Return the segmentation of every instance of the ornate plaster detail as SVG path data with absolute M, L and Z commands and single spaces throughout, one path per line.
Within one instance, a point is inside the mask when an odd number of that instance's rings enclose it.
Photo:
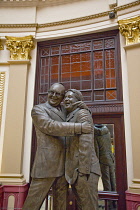
M 119 29 L 121 33 L 126 39 L 126 45 L 137 43 L 139 43 L 140 41 L 140 16 L 135 17 L 131 18 L 118 21 L 119 25 Z
M 113 10 L 115 12 L 123 10 L 140 5 L 140 0 L 138 0 L 131 3 L 122 5 L 123 6 L 116 6 L 116 4 L 113 4 L 112 7 L 114 8 L 110 8 L 111 10 L 100 13 L 87 16 L 85 16 L 77 18 L 61 21 L 54 22 L 50 23 L 38 24 L 32 23 L 34 24 L 0 24 L 0 28 L 42 28 L 56 26 L 68 24 L 82 22 L 82 21 L 86 21 L 103 17 L 108 16 L 111 11 Z M 15 6 L 16 3 L 16 6 L 33 6 L 33 3 L 35 3 L 35 6 L 44 6 L 49 4 L 64 3 L 64 2 L 67 3 L 70 1 L 68 0 L 49 0 L 51 1 L 45 0 L 24 0 L 14 1 L 4 0 L 0 0 L 0 5 L 6 4 L 5 5 Z M 73 2 L 75 1 L 77 0 L 73 0 Z
M 105 113 L 103 114 L 108 113 L 115 113 L 113 112 L 118 113 L 123 113 L 124 109 L 123 111 L 123 104 L 121 103 L 119 104 L 115 104 L 111 105 L 113 104 L 108 104 L 94 105 L 89 105 L 89 107 L 92 113 L 94 114 L 101 113 Z
M 109 12 L 109 11 L 101 13 L 100 13 L 88 16 L 78 18 L 67 20 L 55 22 L 43 24 L 39 24 L 38 27 L 39 28 L 40 28 L 55 26 L 67 24 L 75 23 L 83 21 L 91 20 L 96 18 L 105 17 L 103 16 L 108 16 Z
M 31 36 L 19 37 L 12 37 L 6 36 L 6 42 L 7 48 L 10 52 L 10 56 L 11 60 L 26 60 L 31 59 L 30 52 L 30 51 L 35 48 L 34 47 L 33 36 L 29 35 Z
M 116 7 L 116 11 L 119 11 L 127 9 L 135 6 L 140 5 L 140 0 L 136 0 L 138 1 L 135 1 L 131 3 L 120 6 Z
M 0 38 L 0 50 L 4 50 L 4 47 Z
M 0 28 L 33 28 L 38 26 L 38 24 L 0 24 Z
M 0 125 L 1 123 L 2 117 L 2 113 L 3 103 L 4 91 L 5 77 L 5 72 L 0 72 Z

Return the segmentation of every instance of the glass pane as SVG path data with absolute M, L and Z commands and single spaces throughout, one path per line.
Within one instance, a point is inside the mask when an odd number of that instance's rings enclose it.
M 47 95 L 40 95 L 39 98 L 39 103 L 45 103 L 47 100 Z
M 57 73 L 58 75 L 58 65 L 52 65 L 51 68 L 51 74 Z
M 102 49 L 103 47 L 103 40 L 97 40 L 99 41 L 94 41 L 93 43 L 93 47 L 94 51 L 96 49 Z
M 96 78 L 94 86 L 96 90 L 97 89 L 102 89 L 104 86 L 104 80 L 100 79 L 97 80 Z
M 51 59 L 51 65 L 55 65 L 59 63 L 59 57 L 57 56 L 53 57 Z
M 62 64 L 65 63 L 70 63 L 70 55 L 63 55 L 61 59 Z
M 95 71 L 97 69 L 103 69 L 103 60 L 95 60 L 94 63 L 94 67 Z
M 70 73 L 64 73 L 66 74 L 61 74 L 61 80 L 62 82 L 69 81 L 70 81 L 71 77 L 70 79 Z
M 81 61 L 90 61 L 90 57 L 91 53 L 82 53 L 81 56 Z
M 56 47 L 52 47 L 51 52 L 52 55 L 56 55 L 59 54 L 59 46 L 54 46 Z
M 84 42 L 86 43 L 81 43 L 81 51 L 91 50 L 91 42 Z
M 70 89 L 70 82 L 63 82 L 63 84 L 66 90 Z
M 72 45 L 71 46 L 71 52 L 80 52 L 80 49 L 81 45 L 79 44 L 74 44 Z
M 71 82 L 71 88 L 80 90 L 81 89 L 80 86 L 80 81 L 78 82 Z
M 112 68 L 110 69 L 115 68 L 115 54 L 114 50 L 106 50 L 105 53 L 105 68 L 107 69 Z
M 94 52 L 94 60 L 104 59 L 103 58 L 103 51 L 98 51 Z
M 87 92 L 82 92 L 82 96 L 83 94 L 84 101 L 91 101 L 92 97 L 91 99 L 91 92 L 85 91 Z
M 74 81 L 79 81 L 80 79 L 80 72 L 73 72 L 75 73 L 71 73 L 71 80 Z
M 115 167 L 115 150 L 114 131 L 114 124 L 95 124 L 94 127 L 94 139 L 95 149 L 97 156 L 99 160 L 101 171 L 101 178 L 99 179 L 98 188 L 99 191 L 116 191 L 116 186 Z
M 54 74 L 52 76 L 51 74 L 50 82 L 51 80 L 51 84 L 58 82 L 58 74 Z
M 94 100 L 97 101 L 103 101 L 105 99 L 104 95 L 104 91 L 95 91 L 94 94 Z
M 82 87 L 83 91 L 85 89 L 91 89 L 91 81 L 83 81 L 80 83 L 82 83 Z
M 50 55 L 50 49 L 48 48 L 43 48 L 45 49 L 41 49 L 41 56 L 46 56 Z
M 81 72 L 82 80 L 91 80 L 91 71 L 83 71 L 85 72 Z M 90 83 L 91 83 L 91 82 L 90 81 Z
M 80 71 L 80 66 L 81 68 L 80 63 L 72 63 L 71 68 L 71 72 Z
M 80 54 L 74 54 L 72 55 L 71 56 L 71 61 L 72 63 L 76 62 L 80 62 Z
M 87 71 L 91 69 L 90 64 L 91 66 L 90 62 L 83 62 L 81 63 L 82 67 L 82 71 Z
M 115 40 L 113 39 L 106 39 L 105 42 L 105 48 L 114 48 L 115 46 Z
M 104 75 L 104 74 L 103 70 L 95 70 L 94 73 L 94 77 L 95 81 L 97 79 L 103 79 Z
M 66 53 L 70 53 L 70 45 L 63 45 L 62 48 L 62 54 Z
M 106 93 L 106 100 L 116 100 L 117 98 L 117 91 L 115 90 L 107 90 Z
M 60 69 L 62 69 L 62 73 L 66 72 L 70 72 L 70 64 L 62 64 L 62 68 Z

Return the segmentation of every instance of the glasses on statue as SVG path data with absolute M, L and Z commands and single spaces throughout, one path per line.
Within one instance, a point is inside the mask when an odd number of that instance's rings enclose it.
M 58 92 L 52 91 L 48 91 L 48 94 L 52 96 L 54 95 L 58 97 L 63 96 L 65 95 Z

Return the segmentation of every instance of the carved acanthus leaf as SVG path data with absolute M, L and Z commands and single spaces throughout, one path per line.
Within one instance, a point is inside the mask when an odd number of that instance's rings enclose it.
M 0 38 L 0 50 L 4 50 L 4 47 Z
M 119 25 L 119 29 L 121 33 L 126 39 L 126 45 L 137 43 L 139 43 L 140 41 L 140 16 L 138 16 L 136 17 L 127 19 L 118 21 Z
M 12 37 L 6 36 L 6 42 L 7 48 L 10 52 L 10 58 L 13 60 L 26 60 L 31 59 L 30 52 L 30 51 L 35 48 L 34 47 L 33 36 L 29 35 L 31 36 L 21 37 Z

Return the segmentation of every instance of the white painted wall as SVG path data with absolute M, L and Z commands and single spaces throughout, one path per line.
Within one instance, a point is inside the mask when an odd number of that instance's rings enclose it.
M 24 24 L 35 23 L 36 13 L 36 7 L 5 7 L 7 8 L 3 7 L 0 7 L 0 24 Z
M 60 21 L 76 18 L 86 16 L 100 13 L 106 11 L 110 10 L 109 9 L 108 1 L 100 0 L 87 0 L 83 1 L 79 1 L 71 3 L 63 4 L 65 5 L 60 5 L 49 7 L 37 8 L 37 22 L 40 23 L 46 23 Z

